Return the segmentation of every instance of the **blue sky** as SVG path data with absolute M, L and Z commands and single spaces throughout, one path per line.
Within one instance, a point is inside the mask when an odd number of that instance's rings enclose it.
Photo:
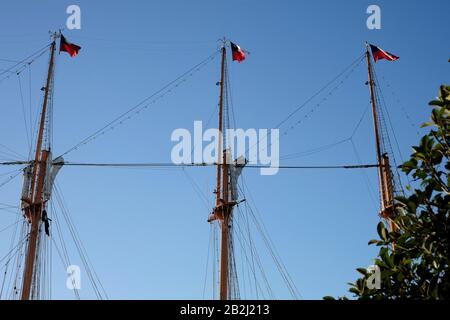
M 418 125 L 427 119 L 430 110 L 427 104 L 436 94 L 439 85 L 448 81 L 450 44 L 448 40 L 450 2 L 446 1 L 178 1 L 16 1 L 3 4 L 0 13 L 0 59 L 20 60 L 48 43 L 48 31 L 65 27 L 67 5 L 79 4 L 82 15 L 82 30 L 64 31 L 68 40 L 83 46 L 78 57 L 72 59 L 65 55 L 57 56 L 56 83 L 54 99 L 53 153 L 60 154 L 215 51 L 220 37 L 226 36 L 251 53 L 242 64 L 229 63 L 236 125 L 241 128 L 272 128 L 361 54 L 366 40 L 401 57 L 396 63 L 378 62 L 376 68 L 403 158 L 409 156 L 410 146 L 418 141 Z M 110 297 L 120 299 L 202 299 L 210 229 L 206 220 L 213 203 L 214 171 L 211 167 L 165 170 L 64 167 L 58 177 L 58 185 L 94 267 Z M 319 299 L 326 295 L 348 295 L 346 283 L 357 279 L 355 268 L 369 265 L 377 251 L 366 243 L 376 236 L 378 202 L 375 170 L 367 169 L 369 188 L 361 171 L 315 170 L 280 171 L 276 176 L 260 176 L 257 170 L 244 171 L 245 183 L 277 250 L 304 299 Z M 207 122 L 218 103 L 219 60 L 215 59 L 182 85 L 149 109 L 85 146 L 67 155 L 65 160 L 86 162 L 170 162 L 171 132 L 177 128 L 192 129 L 195 119 Z M 323 146 L 349 137 L 367 106 L 366 68 L 363 62 L 333 95 L 298 125 L 281 137 L 280 152 L 282 156 Z M 14 76 L 0 83 L 1 118 L 0 143 L 23 155 L 28 154 L 18 77 Z M 47 59 L 45 55 L 31 66 L 31 83 L 27 69 L 20 76 L 26 112 L 31 105 L 34 116 L 39 109 Z M 322 152 L 283 162 L 285 164 L 318 165 L 357 163 L 351 144 L 347 142 Z M 372 163 L 376 160 L 371 120 L 367 112 L 353 140 L 364 163 Z M 291 298 L 261 240 L 255 240 L 270 284 L 277 298 Z M 66 289 L 64 268 L 54 254 L 53 298 L 70 299 L 74 294 Z M 0 203 L 18 204 L 21 182 L 19 177 L 0 189 Z M 368 30 L 366 9 L 371 3 L 381 6 L 382 30 Z M 1 232 L 0 255 L 7 254 L 11 233 Z M 82 275 L 81 298 L 94 298 L 87 279 Z M 0 229 L 13 223 L 16 216 L 0 211 Z M 73 264 L 81 264 L 68 235 L 67 242 Z M 315 104 L 310 104 L 292 118 L 293 122 L 300 120 Z M 196 194 L 186 173 L 194 180 L 203 196 Z M 208 279 L 206 297 L 211 297 L 211 283 Z M 12 65 L 0 60 L 0 70 Z M 1 175 L 12 168 L 0 168 Z

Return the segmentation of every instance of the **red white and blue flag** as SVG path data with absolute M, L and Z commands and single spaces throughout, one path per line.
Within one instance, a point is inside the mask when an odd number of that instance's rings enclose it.
M 230 41 L 231 48 L 232 52 L 232 60 L 235 61 L 239 62 L 239 63 L 245 60 L 245 54 L 244 50 L 241 49 L 240 46 L 237 45 Z
M 394 61 L 399 59 L 400 58 L 378 47 L 371 44 L 369 44 L 371 49 L 373 58 L 376 63 L 377 60 L 384 59 L 385 59 L 389 61 Z

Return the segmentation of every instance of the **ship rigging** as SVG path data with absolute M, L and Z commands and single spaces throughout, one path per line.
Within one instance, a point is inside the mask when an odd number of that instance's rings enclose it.
M 19 166 L 20 170 L 15 170 L 0 183 L 1 188 L 23 172 L 23 187 L 20 206 L 23 216 L 22 227 L 17 242 L 5 256 L 0 257 L 5 269 L 0 297 L 6 287 L 11 288 L 10 298 L 31 299 L 44 299 L 49 297 L 50 285 L 44 281 L 51 271 L 46 254 L 52 243 L 57 247 L 58 253 L 66 265 L 70 264 L 65 248 L 56 246 L 55 240 L 50 234 L 60 232 L 57 221 L 52 213 L 53 209 L 49 204 L 54 192 L 63 212 L 62 197 L 54 178 L 62 167 L 130 167 L 165 168 L 216 167 L 215 204 L 207 219 L 213 229 L 211 236 L 214 263 L 212 272 L 214 297 L 223 300 L 241 298 L 235 251 L 237 246 L 250 251 L 250 256 L 241 255 L 241 259 L 245 259 L 255 278 L 259 270 L 263 285 L 254 280 L 256 298 L 273 298 L 274 294 L 269 284 L 260 260 L 256 255 L 252 238 L 246 229 L 252 221 L 260 234 L 292 298 L 299 299 L 301 295 L 275 248 L 264 226 L 248 203 L 246 195 L 247 186 L 243 187 L 238 183 L 243 170 L 262 167 L 257 164 L 250 163 L 242 156 L 235 159 L 230 154 L 229 143 L 224 135 L 219 135 L 217 161 L 213 163 L 187 163 L 179 165 L 168 163 L 126 163 L 106 162 L 102 163 L 66 161 L 67 155 L 100 137 L 148 109 L 177 88 L 220 55 L 220 69 L 218 113 L 218 129 L 220 134 L 230 127 L 230 80 L 228 75 L 227 54 L 228 40 L 222 40 L 219 49 L 166 85 L 127 110 L 58 156 L 53 158 L 52 141 L 52 121 L 55 63 L 55 54 L 60 33 L 54 33 L 50 44 L 0 73 L 0 83 L 14 75 L 18 75 L 46 52 L 50 54 L 45 85 L 42 89 L 43 97 L 34 150 L 34 158 L 24 159 L 10 148 L 2 145 L 0 150 L 3 157 L 1 166 Z M 395 214 L 395 196 L 403 192 L 388 132 L 388 128 L 382 108 L 382 97 L 372 62 L 368 45 L 366 51 L 323 87 L 291 112 L 276 125 L 286 135 L 303 122 L 324 104 L 332 93 L 340 88 L 345 81 L 365 59 L 367 67 L 369 93 L 376 150 L 376 163 L 368 164 L 320 165 L 315 166 L 295 165 L 281 165 L 279 169 L 367 169 L 374 168 L 378 171 L 380 202 L 379 214 L 391 228 L 396 229 L 391 219 Z M 66 213 L 64 217 L 68 225 L 97 297 L 101 299 L 108 297 L 92 265 L 70 218 Z M 316 153 L 350 141 L 354 147 L 352 139 L 361 124 L 361 119 L 350 137 L 306 152 Z M 321 96 L 321 100 L 315 104 L 301 117 L 296 119 L 299 111 L 303 111 L 316 98 Z M 14 263 L 15 275 L 7 278 L 8 267 Z M 33 134 L 27 131 L 28 141 L 31 146 Z M 1 209 L 10 209 L 15 207 L 1 204 Z M 300 154 L 290 154 L 283 158 L 294 158 Z M 235 223 L 237 219 L 243 221 L 241 225 Z M 78 291 L 74 290 L 76 297 L 80 298 Z

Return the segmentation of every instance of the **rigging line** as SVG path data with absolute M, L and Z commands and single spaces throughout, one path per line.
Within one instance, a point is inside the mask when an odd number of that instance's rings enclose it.
M 227 68 L 226 85 L 227 89 L 227 93 L 229 97 L 227 99 L 229 100 L 229 104 L 231 108 L 229 108 L 231 113 L 231 118 L 233 123 L 233 127 L 236 128 L 236 120 L 234 110 L 233 97 L 231 87 L 231 79 L 230 70 L 231 69 Z
M 185 175 L 187 179 L 191 184 L 194 190 L 203 202 L 204 202 L 205 206 L 207 209 L 208 210 L 210 209 L 208 199 L 204 193 L 203 193 L 198 185 L 193 178 L 189 175 L 185 169 L 186 168 L 182 168 L 182 170 Z
M 70 260 L 71 260 L 68 253 L 66 244 L 65 243 L 62 232 L 62 229 L 57 212 L 53 204 L 51 207 L 52 212 L 52 216 L 55 219 L 56 233 L 59 238 L 59 240 L 61 244 L 61 251 L 58 247 L 56 242 L 55 237 L 52 237 L 52 243 L 53 241 L 56 248 L 56 249 L 62 263 L 63 267 L 67 268 L 70 264 L 71 266 Z M 77 290 L 74 285 L 74 290 L 73 290 L 76 298 L 80 300 L 80 296 L 78 290 Z
M 0 229 L 0 233 L 7 230 L 12 227 L 16 225 L 21 221 L 19 220 L 17 221 L 16 221 L 13 223 L 7 226 L 2 229 Z
M 394 137 L 394 140 L 396 144 L 397 150 L 399 154 L 401 161 L 404 162 L 402 154 L 395 132 L 394 127 L 392 124 L 391 118 L 389 112 L 389 108 L 388 110 L 387 106 L 383 93 L 379 84 L 378 78 L 376 72 L 374 71 L 375 78 L 377 85 L 378 83 L 377 88 L 379 92 L 379 96 L 381 97 L 382 105 L 384 108 L 386 115 L 387 113 L 388 122 Z
M 31 65 L 33 63 L 39 58 L 45 54 L 46 50 L 43 50 L 40 54 L 31 60 L 29 61 L 25 61 L 23 65 L 22 65 L 18 68 L 12 72 L 8 70 L 4 70 L 2 74 L 7 73 L 9 74 L 0 79 L 0 83 L 1 83 L 5 80 L 10 78 L 12 75 L 14 73 L 18 75 L 24 71 L 26 69 L 27 65 Z
M 374 199 L 377 198 L 373 195 L 377 193 L 373 190 L 373 188 L 369 178 L 366 173 L 367 172 L 362 171 L 362 172 L 369 195 L 372 201 L 374 206 L 377 207 L 377 201 Z M 352 148 L 356 158 L 359 163 L 363 163 L 362 162 L 361 158 L 358 152 L 355 144 L 353 140 L 353 139 L 350 140 L 352 147 Z
M 18 173 L 9 177 L 9 178 L 2 183 L 0 183 L 0 188 L 4 186 L 8 183 L 10 182 L 21 173 L 22 169 L 20 169 Z
M 140 39 L 138 40 L 125 39 L 109 38 L 94 37 L 78 36 L 74 36 L 74 38 L 79 39 L 86 40 L 101 41 L 118 43 L 124 43 L 128 44 L 132 43 L 137 44 L 153 44 L 157 45 L 176 44 L 174 45 L 183 44 L 211 44 L 215 43 L 215 41 L 205 40 L 195 40 L 187 41 L 189 40 L 169 41 L 156 41 Z
M 267 292 L 269 296 L 273 299 L 275 295 L 271 287 L 266 274 L 262 265 L 260 258 L 250 234 L 248 234 L 249 239 L 247 239 L 239 224 L 237 224 L 235 230 L 240 233 L 236 233 L 238 241 L 244 253 L 244 256 L 246 259 L 251 271 L 253 274 L 255 281 L 255 288 L 259 288 L 259 292 L 264 296 L 264 291 L 263 291 L 259 282 L 256 277 L 256 272 L 259 271 L 266 287 Z M 250 251 L 252 258 L 252 262 L 248 257 L 245 250 L 245 244 Z M 238 212 L 242 213 L 238 206 Z M 255 265 L 255 261 L 256 263 L 256 268 Z
M 17 209 L 20 207 L 16 206 L 10 205 L 0 203 L 0 209 L 9 209 L 14 208 L 12 209 Z
M 287 270 L 279 255 L 277 254 L 268 238 L 250 207 L 249 208 L 251 217 L 252 217 L 254 222 L 264 241 L 271 256 L 274 261 L 276 266 L 284 280 L 287 287 L 291 294 L 294 299 L 297 299 L 300 294 L 298 290 L 295 285 L 295 284 Z
M 213 228 L 213 264 L 212 285 L 213 289 L 212 296 L 213 299 L 216 299 L 217 293 L 218 280 L 218 276 L 217 267 L 219 263 L 218 260 L 218 237 L 217 233 L 218 229 L 218 224 L 214 223 L 212 224 Z
M 238 243 L 240 246 L 242 255 L 241 258 L 242 259 L 247 262 L 247 266 L 248 266 L 247 270 L 253 275 L 256 291 L 257 293 L 258 291 L 263 292 L 261 285 L 257 280 L 257 272 L 256 267 L 254 263 L 254 247 L 249 244 L 249 240 L 246 238 L 244 233 L 241 229 L 240 225 L 236 225 L 236 228 L 234 228 L 233 232 L 235 232 Z M 247 250 L 248 250 L 251 255 L 252 260 L 248 257 Z M 248 247 L 248 249 L 245 248 Z
M 31 66 L 29 63 L 28 68 L 28 88 L 29 93 L 28 91 L 29 98 L 28 96 L 29 102 L 29 125 L 30 123 L 29 130 L 29 134 L 31 143 L 33 143 L 34 139 L 33 130 L 33 120 L 32 97 L 32 81 Z M 28 157 L 29 158 L 31 158 L 32 150 L 31 144 L 30 146 Z
M 22 217 L 18 215 L 17 218 L 20 221 L 22 221 L 21 227 L 17 226 L 14 230 L 10 238 L 10 243 L 9 248 L 11 251 L 16 243 L 16 239 L 17 235 L 19 239 L 23 238 L 25 233 L 26 233 L 25 226 L 26 222 L 25 221 Z M 1 290 L 0 291 L 0 300 L 3 295 L 4 289 L 6 289 L 5 285 L 9 288 L 12 282 L 13 282 L 14 272 L 11 272 L 10 276 L 9 277 L 9 281 L 6 279 L 9 266 L 9 261 L 6 265 L 5 272 L 5 277 L 3 281 Z M 21 254 L 18 255 L 13 263 L 13 269 L 16 265 L 18 270 L 19 267 L 18 265 L 19 263 L 19 259 L 23 252 L 25 245 L 24 247 L 23 245 Z M 16 277 L 18 271 L 16 269 Z M 8 291 L 10 290 L 5 290 Z
M 12 156 L 11 154 L 1 151 L 0 152 L 0 156 L 2 156 L 1 161 L 17 161 L 17 157 L 16 156 Z
M 271 247 L 271 249 L 274 253 L 275 258 L 280 262 L 283 269 L 287 276 L 288 280 L 287 280 L 291 285 L 291 289 L 293 290 L 294 294 L 303 299 L 302 295 L 296 286 L 290 275 L 287 270 L 281 257 L 265 225 L 260 212 L 252 195 L 250 190 L 245 182 L 244 175 L 242 175 L 243 186 L 247 190 L 256 212 L 257 216 L 253 213 L 252 207 L 251 209 L 250 203 L 246 203 L 245 205 L 252 215 L 255 221 L 258 221 L 258 216 L 260 222 L 258 222 L 262 227 L 260 232 L 265 235 L 268 240 L 268 242 Z M 239 186 L 243 194 L 245 189 Z
M 4 206 L 18 208 L 18 206 L 13 205 L 1 202 L 0 201 L 0 206 Z
M 17 77 L 19 85 L 20 98 L 23 116 L 24 123 L 25 127 L 26 137 L 29 149 L 30 147 L 31 149 L 31 141 L 29 136 L 28 127 L 26 116 L 24 99 L 23 95 L 21 79 L 19 74 L 18 73 Z
M 2 290 L 4 287 L 5 281 L 6 279 L 7 269 L 11 260 L 13 260 L 16 256 L 21 250 L 21 246 L 18 246 L 18 247 L 14 249 L 14 251 L 9 253 L 8 256 L 9 258 L 7 259 L 5 263 L 1 269 L 5 269 L 5 273 L 4 274 L 5 276 L 2 282 Z M 0 298 L 1 296 L 3 294 L 0 294 Z M 3 260 L 5 260 L 4 258 Z
M 65 211 L 66 210 L 62 202 L 62 199 L 59 193 L 58 189 L 55 184 L 56 198 L 61 209 L 61 211 L 65 220 L 70 233 L 77 249 L 80 257 L 83 263 L 86 270 L 86 272 L 91 283 L 93 289 L 98 299 L 101 299 L 101 294 L 96 284 L 89 266 L 84 255 L 84 254 L 80 248 L 73 230 L 71 227 L 70 221 L 68 220 L 68 216 Z
M 65 263 L 62 255 L 60 251 L 54 238 L 51 238 L 52 242 L 56 249 L 58 255 L 61 261 L 63 268 L 68 266 L 69 264 L 65 265 L 67 264 Z M 80 300 L 80 298 L 78 290 L 74 288 L 74 293 L 77 299 Z M 65 270 L 64 270 L 65 272 L 67 271 Z M 74 283 L 74 280 L 73 281 Z
M 207 122 L 205 126 L 205 128 L 208 127 L 213 117 L 217 111 L 216 108 L 216 106 L 214 106 L 213 111 L 210 115 Z M 197 145 L 197 141 L 194 141 L 194 143 L 191 149 L 191 157 L 194 157 L 194 151 Z
M 400 108 L 405 115 L 406 118 L 418 137 L 420 137 L 420 134 L 418 130 L 417 129 L 417 125 L 413 123 L 411 117 L 404 107 L 395 91 L 394 90 L 393 88 L 383 75 L 381 73 L 381 77 L 383 81 L 386 85 L 386 87 L 390 88 L 391 94 L 392 96 L 400 106 Z
M 257 279 L 256 269 L 255 262 L 255 256 L 257 256 L 257 252 L 256 248 L 253 243 L 249 226 L 246 219 L 247 215 L 243 214 L 240 206 L 236 206 L 237 213 L 233 217 L 233 230 L 232 230 L 240 245 L 240 259 L 248 264 L 247 271 L 248 279 L 250 287 L 253 289 L 252 280 L 255 286 L 256 299 L 260 298 L 258 293 L 261 291 L 264 296 L 260 283 L 259 283 Z M 269 295 L 273 298 L 273 292 L 271 292 L 270 286 L 267 281 L 266 289 Z M 244 284 L 246 275 L 243 269 L 242 275 L 242 279 L 244 279 Z M 246 246 L 248 247 L 250 258 L 248 256 Z M 265 277 L 264 273 L 262 277 Z
M 11 155 L 18 156 L 18 157 L 24 159 L 22 158 L 26 158 L 24 156 L 19 153 L 15 151 L 11 148 L 1 143 L 0 142 L 0 147 L 1 147 L 7 150 Z M 4 151 L 1 153 L 7 154 Z
M 311 149 L 301 152 L 289 154 L 280 157 L 280 160 L 285 160 L 303 157 L 303 156 L 307 156 L 327 150 L 344 143 L 349 141 L 353 138 L 360 126 L 368 110 L 370 110 L 370 102 L 368 102 L 367 106 L 358 122 L 351 134 L 348 138 L 340 140 L 330 144 Z
M 238 255 L 239 253 L 240 267 L 240 272 L 242 275 L 241 277 L 242 281 L 241 281 L 243 289 L 243 296 L 242 294 L 243 299 L 248 299 L 249 295 L 250 296 L 247 292 L 246 277 L 246 270 L 244 262 L 245 262 L 244 259 L 240 258 L 244 255 L 241 248 L 238 249 L 240 249 Z M 233 223 L 239 223 L 238 220 L 241 220 L 237 217 L 239 216 L 233 216 L 233 219 L 236 219 L 236 222 Z
M 389 114 L 384 109 L 380 97 L 381 92 L 377 86 L 375 92 L 376 103 L 379 107 L 379 119 L 378 117 L 379 126 L 381 129 L 381 144 L 383 152 L 385 152 L 391 155 L 393 166 L 390 168 L 394 168 L 392 178 L 393 182 L 394 190 L 393 190 L 395 194 L 399 193 L 402 194 L 404 193 L 400 176 L 398 170 L 398 168 L 395 156 L 390 137 L 390 133 L 386 121 L 384 112 L 386 112 L 389 118 Z M 395 132 L 393 132 L 394 136 L 395 139 Z M 399 186 L 400 190 L 397 189 Z
M 2 212 L 11 214 L 16 216 L 20 216 L 20 213 L 16 211 L 6 208 L 0 208 L 1 213 Z
M 362 62 L 364 60 L 360 60 L 359 63 L 354 66 L 343 78 L 343 80 L 339 81 L 334 87 L 329 90 L 327 94 L 324 95 L 320 101 L 307 112 L 301 118 L 295 122 L 288 128 L 284 130 L 283 135 L 286 135 L 296 127 L 301 124 L 304 120 L 309 118 L 313 113 L 327 101 L 328 101 L 329 97 L 333 95 L 338 89 L 344 85 L 345 81 L 349 79 L 350 76 Z
M 116 168 L 125 167 L 164 167 L 162 168 L 178 167 L 182 168 L 185 167 L 204 167 L 222 165 L 217 163 L 186 163 L 182 164 L 168 163 L 90 163 L 68 162 L 64 162 L 64 166 L 96 167 L 118 167 Z M 352 165 L 321 165 L 313 166 L 289 165 L 285 165 L 277 166 L 278 169 L 358 169 L 373 168 L 378 167 L 378 164 L 359 164 L 355 165 L 351 164 Z M 0 162 L 0 165 L 20 165 L 29 164 L 32 162 L 26 161 L 16 161 L 14 162 Z M 246 168 L 258 169 L 265 168 L 271 168 L 270 166 L 247 163 Z
M 345 78 L 342 80 L 335 86 L 314 106 L 301 118 L 294 123 L 281 134 L 286 135 L 297 126 L 304 120 L 308 118 L 312 113 L 324 103 L 328 100 L 328 97 L 332 95 L 334 91 L 340 88 L 344 83 L 362 62 L 364 59 L 364 54 L 363 54 L 353 62 L 339 74 L 318 91 L 301 105 L 292 113 L 286 118 L 278 124 L 275 128 L 279 128 L 290 118 L 296 113 L 305 107 L 311 101 L 338 79 L 342 76 Z M 256 143 L 248 148 L 247 147 L 246 153 L 258 144 Z M 268 147 L 271 146 L 272 142 L 268 142 Z M 268 136 L 267 132 L 264 138 Z M 349 71 L 346 75 L 346 73 L 349 69 Z
M 8 269 L 10 264 L 9 264 L 12 259 L 11 259 L 7 262 L 6 261 L 4 269 L 5 267 L 4 277 L 2 281 L 0 292 L 0 299 L 2 298 L 5 287 L 5 286 L 7 279 Z M 11 236 L 10 241 L 9 249 L 11 250 L 12 249 L 14 245 L 14 241 L 16 238 L 18 228 L 17 226 L 14 230 L 14 231 Z M 17 220 L 18 221 L 23 221 L 18 215 Z M 8 283 L 9 284 L 11 283 L 11 279 L 12 275 L 11 273 L 10 280 Z M 23 228 L 23 223 L 22 224 L 22 230 Z M 20 251 L 19 249 L 18 253 Z M 15 256 L 17 254 L 16 252 Z
M 17 172 L 17 169 L 10 171 L 0 174 L 0 178 L 1 177 L 5 176 L 10 175 Z M 3 204 L 1 203 L 0 203 L 1 206 Z M 16 207 L 18 206 L 13 206 Z
M 101 299 L 101 294 L 96 284 L 89 266 L 87 263 L 86 258 L 82 252 L 77 241 L 73 231 L 67 217 L 64 206 L 62 202 L 62 199 L 57 188 L 55 187 L 56 195 L 56 199 L 61 210 L 63 216 L 66 222 L 68 228 L 73 240 L 79 254 L 81 260 L 86 270 L 86 272 L 91 283 L 92 288 L 98 299 Z M 62 241 L 63 247 L 64 248 L 67 259 L 68 259 L 68 255 L 67 251 L 65 247 L 64 241 Z
M 21 247 L 22 244 L 26 241 L 27 241 L 29 234 L 28 232 L 27 234 L 23 239 L 19 241 L 17 245 L 12 249 L 1 259 L 0 258 L 0 263 L 1 263 L 6 260 L 7 257 L 13 253 L 13 251 Z
M 243 292 L 242 297 L 244 299 L 249 299 L 253 296 L 247 291 L 247 282 L 251 282 L 251 280 L 250 273 L 248 268 L 246 268 L 245 259 L 243 259 L 245 252 L 244 253 L 242 247 L 238 246 L 237 248 L 239 249 L 237 258 L 240 262 L 240 270 L 239 272 L 242 285 L 242 290 L 240 289 Z M 233 214 L 233 224 L 240 224 L 242 219 L 239 216 L 239 214 Z M 251 283 L 249 283 L 249 286 L 251 286 Z
M 11 74 L 16 74 L 16 72 L 12 71 L 8 71 L 5 69 L 0 69 L 0 71 L 5 71 Z
M 108 123 L 98 130 L 81 141 L 73 147 L 66 151 L 60 156 L 63 156 L 71 152 L 81 146 L 86 144 L 94 139 L 101 134 L 103 134 L 110 128 L 117 123 L 121 124 L 121 122 L 126 121 L 125 117 L 133 112 L 138 113 L 143 109 L 156 102 L 156 100 L 162 97 L 187 80 L 187 77 L 193 76 L 193 74 L 197 72 L 215 58 L 219 52 L 217 49 L 215 52 L 190 69 L 179 76 L 175 79 L 165 85 L 160 89 L 155 92 L 149 96 Z M 150 101 L 152 98 L 156 98 L 154 100 Z M 129 118 L 132 116 L 128 116 L 128 120 Z
M 356 64 L 360 62 L 361 62 L 364 57 L 364 53 L 357 58 L 348 66 L 344 69 L 324 86 L 321 88 L 309 98 L 293 111 L 284 119 L 279 123 L 276 125 L 276 129 L 280 127 L 299 111 L 322 92 L 339 78 Z
M 207 285 L 208 271 L 210 256 L 211 249 L 212 245 L 213 238 L 213 228 L 214 228 L 213 224 L 210 224 L 210 230 L 208 248 L 206 263 L 205 272 L 204 282 L 202 299 L 204 300 L 205 298 L 206 287 Z
M 27 60 L 39 54 L 43 54 L 41 53 L 44 52 L 50 47 L 51 43 L 49 44 L 35 52 L 27 57 L 21 60 L 15 64 L 11 67 L 2 72 L 0 72 L 0 76 L 12 70 L 19 65 L 24 63 L 28 63 Z
M 297 288 L 281 258 L 279 254 L 275 248 L 275 246 L 266 229 L 264 224 L 259 222 L 257 218 L 249 204 L 250 203 L 245 203 L 246 209 L 250 210 L 250 215 L 266 246 L 270 255 L 272 258 L 278 270 L 293 298 L 296 299 L 301 295 Z M 245 194 L 244 190 L 240 187 L 242 194 Z
M 400 147 L 397 137 L 395 133 L 394 127 L 392 123 L 390 115 L 383 93 L 379 84 L 378 78 L 376 73 L 374 70 L 375 79 L 377 84 L 377 90 L 379 91 L 379 95 L 381 98 L 382 104 L 381 108 L 382 107 L 387 115 L 388 122 L 392 133 L 394 137 L 394 140 L 400 160 L 404 163 L 404 158 L 402 153 Z M 398 170 L 397 164 L 394 157 L 393 162 L 394 160 L 395 170 L 402 194 L 404 192 L 400 177 Z M 408 175 L 406 175 L 407 180 L 410 185 L 412 183 L 411 182 Z
M 370 105 L 371 107 L 370 101 L 369 101 L 362 115 L 357 124 L 352 132 L 352 133 L 348 139 L 349 140 L 351 140 L 355 135 L 360 126 L 368 111 L 369 109 L 370 111 Z
M 346 138 L 335 142 L 333 143 L 314 148 L 310 149 L 300 152 L 288 154 L 280 157 L 280 160 L 285 160 L 299 158 L 305 156 L 307 156 L 327 150 L 344 143 L 350 140 L 350 138 Z
M 230 256 L 230 286 L 232 289 L 232 298 L 235 299 L 240 299 L 241 297 L 239 281 L 239 277 L 236 264 L 236 252 L 234 244 L 234 238 L 233 233 L 231 233 L 229 246 Z M 231 222 L 232 227 L 234 225 L 233 218 L 232 217 Z
M 20 63 L 20 61 L 16 60 L 15 60 L 0 58 L 0 61 L 14 63 Z
M 26 246 L 27 245 L 23 245 L 19 255 L 16 256 L 13 267 L 15 267 L 14 271 L 9 278 L 8 286 L 10 293 L 11 298 L 17 299 L 19 294 L 18 283 L 22 275 L 21 271 L 23 259 L 21 259 L 25 256 Z M 27 234 L 28 230 L 28 224 L 24 218 L 19 233 L 19 239 Z M 11 246 L 12 248 L 16 234 L 17 228 L 15 233 L 11 239 Z
M 250 247 L 250 248 L 254 248 L 253 240 L 251 235 L 250 226 L 248 218 L 248 209 L 249 208 L 245 207 L 246 211 L 246 213 L 243 220 L 244 222 L 244 226 Z M 255 293 L 257 300 L 259 297 L 259 291 L 258 291 L 256 275 L 257 274 L 253 273 L 253 280 L 250 276 L 250 271 L 251 270 L 247 269 L 249 277 L 249 283 L 251 287 L 251 281 L 254 280 L 255 286 Z M 253 250 L 251 249 L 252 267 L 254 271 L 255 267 L 255 266 Z M 242 211 L 241 210 L 239 206 L 238 209 L 238 213 Z M 245 252 L 244 250 L 244 254 L 246 254 Z
M 61 225 L 59 221 L 59 217 L 56 210 L 52 204 L 51 211 L 52 209 L 52 218 L 54 218 L 54 224 L 56 232 L 55 236 L 55 232 L 53 232 L 53 240 L 55 241 L 57 240 L 54 240 L 57 235 L 61 244 L 62 252 L 63 252 L 66 266 L 71 265 L 70 260 L 71 260 L 67 251 L 67 249 L 63 236 L 62 229 Z M 59 252 L 58 246 L 57 248 L 58 252 Z M 52 226 L 53 228 L 53 224 L 52 222 Z
M 3 156 L 3 158 L 0 158 L 1 161 L 18 161 L 16 160 L 11 157 L 5 157 L 5 154 L 0 151 L 0 156 Z
M 104 287 L 91 262 L 84 245 L 81 239 L 73 221 L 69 212 L 64 204 L 64 199 L 61 191 L 58 185 L 57 181 L 55 181 L 55 188 L 57 196 L 60 200 L 59 203 L 62 210 L 63 215 L 74 240 L 74 242 L 79 252 L 80 257 L 84 264 L 94 290 L 97 290 L 98 298 L 103 299 L 102 293 L 107 300 L 108 299 L 108 295 Z M 98 285 L 100 288 L 99 290 Z M 100 289 L 103 291 L 101 292 Z

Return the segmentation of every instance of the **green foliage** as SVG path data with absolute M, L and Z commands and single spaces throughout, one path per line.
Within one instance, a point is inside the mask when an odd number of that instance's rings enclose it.
M 432 109 L 430 120 L 422 125 L 431 129 L 420 141 L 418 146 L 414 146 L 412 156 L 401 167 L 402 171 L 413 178 L 417 182 L 419 187 L 413 191 L 409 188 L 410 196 L 396 198 L 396 216 L 393 220 L 397 230 L 389 231 L 381 221 L 377 227 L 379 239 L 369 241 L 369 245 L 375 245 L 380 247 L 379 253 L 374 264 L 379 267 L 381 272 L 381 289 L 368 289 L 367 280 L 371 275 L 363 267 L 356 270 L 363 275 L 355 283 L 351 283 L 349 291 L 358 299 L 450 299 L 450 274 L 449 270 L 450 226 L 449 216 L 450 202 L 450 177 L 448 173 L 450 166 L 449 158 L 450 152 L 450 86 L 440 86 L 438 98 L 429 103 Z

